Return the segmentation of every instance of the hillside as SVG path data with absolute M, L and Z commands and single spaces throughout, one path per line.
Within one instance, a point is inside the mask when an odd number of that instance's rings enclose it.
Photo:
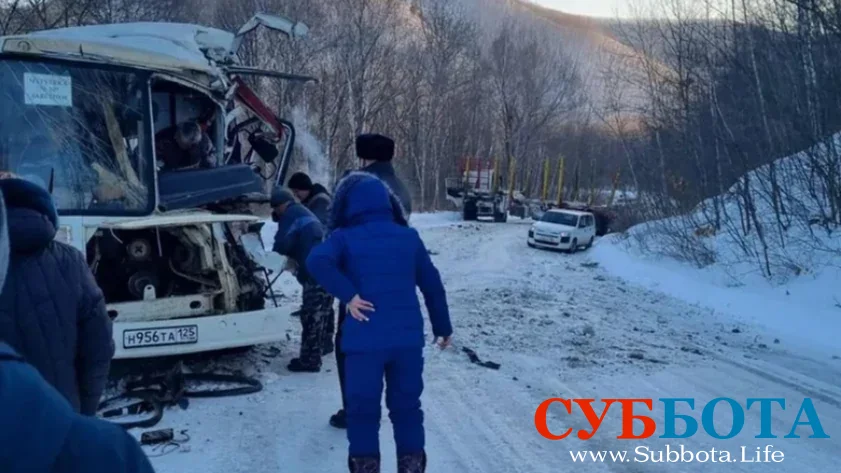
M 613 115 L 618 110 L 625 122 L 631 124 L 635 121 L 638 111 L 645 104 L 645 96 L 642 84 L 645 66 L 654 67 L 666 72 L 669 67 L 655 58 L 650 57 L 628 45 L 622 37 L 622 31 L 613 21 L 570 14 L 536 5 L 526 1 L 517 1 L 515 7 L 519 10 L 551 24 L 557 29 L 559 40 L 565 44 L 569 53 L 578 61 L 579 69 L 589 102 L 596 110 L 607 115 Z
M 827 343 L 836 342 L 841 330 L 841 235 L 838 224 L 838 202 L 832 202 L 824 188 L 826 184 L 815 176 L 841 172 L 837 158 L 841 144 L 841 134 L 832 139 L 773 163 L 776 177 L 772 178 L 770 165 L 762 166 L 750 172 L 724 194 L 700 203 L 691 213 L 678 217 L 649 222 L 632 228 L 625 235 L 609 238 L 597 249 L 598 261 L 620 276 L 698 304 L 713 305 L 721 312 L 740 312 L 784 331 L 793 324 L 811 326 L 810 335 Z M 784 213 L 775 212 L 770 184 L 774 178 L 783 184 L 778 201 Z M 716 207 L 720 217 L 716 228 Z

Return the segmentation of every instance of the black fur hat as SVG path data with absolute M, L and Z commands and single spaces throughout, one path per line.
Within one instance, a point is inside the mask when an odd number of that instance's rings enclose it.
M 378 161 L 392 161 L 394 154 L 395 144 L 393 140 L 383 135 L 377 134 L 361 134 L 356 139 L 356 153 L 359 159 Z

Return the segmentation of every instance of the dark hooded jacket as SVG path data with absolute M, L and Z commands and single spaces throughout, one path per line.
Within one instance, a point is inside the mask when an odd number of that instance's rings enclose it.
M 10 245 L 8 276 L 0 294 L 0 338 L 13 348 L 68 400 L 73 409 L 87 415 L 94 415 L 104 390 L 114 350 L 111 321 L 106 311 L 104 298 L 82 254 L 71 246 L 54 240 L 57 232 L 58 218 L 50 195 L 36 184 L 20 179 L 2 179 L 0 186 L 6 205 Z
M 50 385 L 8 345 L 0 342 L 0 443 L 0 472 L 55 473 L 154 473 L 152 466 L 137 441 L 119 426 L 96 418 L 79 415 L 61 394 Z
M 306 266 L 319 285 L 346 304 L 356 295 L 373 303 L 375 309 L 368 322 L 361 322 L 347 316 L 342 323 L 341 351 L 346 352 L 373 351 L 399 348 L 422 347 L 424 343 L 424 324 L 416 288 L 422 292 L 435 336 L 449 336 L 452 332 L 445 290 L 440 277 L 417 231 L 407 226 L 407 220 L 398 199 L 383 181 L 369 173 L 355 172 L 348 175 L 338 183 L 331 212 L 331 232 L 325 242 L 311 250 Z
M 302 202 L 318 219 L 325 227 L 328 225 L 329 219 L 329 211 L 332 200 L 330 195 L 326 188 L 320 184 L 314 184 L 310 190 L 310 193 L 306 199 Z

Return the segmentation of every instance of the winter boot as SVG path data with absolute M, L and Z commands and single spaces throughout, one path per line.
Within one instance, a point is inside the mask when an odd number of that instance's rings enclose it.
M 304 362 L 299 358 L 293 358 L 288 365 L 289 371 L 299 373 L 317 373 L 321 371 L 321 367 L 320 364 L 308 364 Z
M 427 458 L 424 450 L 418 453 L 398 455 L 398 464 L 397 473 L 424 473 L 426 469 Z
M 340 409 L 336 414 L 332 415 L 329 421 L 330 425 L 338 429 L 347 429 L 347 424 L 346 415 L 344 409 Z
M 350 473 L 380 473 L 380 457 L 349 457 L 348 461 L 348 465 Z

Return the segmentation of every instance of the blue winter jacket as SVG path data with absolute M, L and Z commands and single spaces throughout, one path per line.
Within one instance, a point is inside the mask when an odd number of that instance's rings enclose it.
M 407 221 L 412 212 L 412 206 L 411 195 L 402 181 L 397 175 L 392 163 L 379 161 L 364 167 L 361 171 L 375 175 L 383 181 L 397 198 L 403 207 Z
M 10 244 L 10 259 L 7 278 L 0 294 L 0 339 L 10 345 L 38 370 L 40 374 L 68 400 L 75 410 L 88 415 L 95 413 L 106 384 L 111 360 L 114 352 L 111 321 L 107 313 L 104 298 L 82 253 L 73 247 L 54 240 L 58 224 L 58 217 L 50 195 L 41 187 L 23 179 L 1 179 L 0 189 L 5 200 Z
M 342 326 L 341 348 L 343 352 L 359 352 L 424 346 L 424 325 L 416 288 L 421 288 L 435 336 L 450 336 L 452 331 L 446 295 L 441 279 L 418 233 L 408 226 L 397 199 L 384 182 L 369 173 L 353 172 L 342 179 L 337 186 L 332 209 L 332 231 L 326 241 L 312 250 L 307 261 L 309 271 L 319 284 L 346 305 L 356 294 L 374 305 L 375 311 L 369 314 L 369 322 L 361 322 L 346 316 Z
M 77 414 L 68 402 L 10 347 L 0 342 L 0 432 L 0 472 L 57 473 L 154 473 L 152 466 L 136 440 L 118 426 L 98 419 Z
M 302 283 L 312 280 L 307 270 L 305 263 L 312 248 L 322 242 L 324 237 L 324 228 L 322 224 L 314 214 L 301 204 L 291 203 L 278 220 L 278 226 L 273 247 L 274 251 L 290 258 L 298 264 L 297 279 Z

